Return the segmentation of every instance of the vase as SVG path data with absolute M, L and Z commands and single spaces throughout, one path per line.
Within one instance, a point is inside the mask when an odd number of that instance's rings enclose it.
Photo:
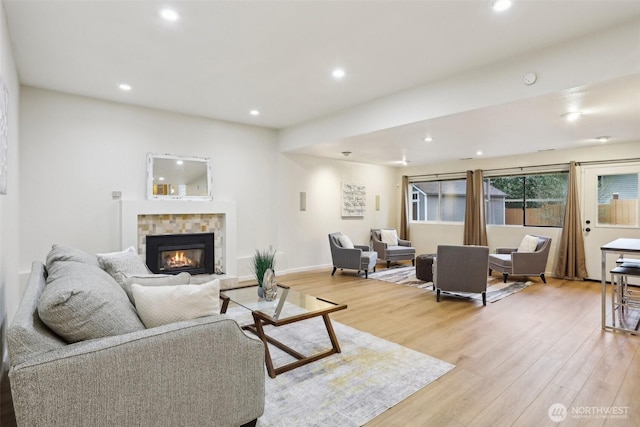
M 262 284 L 259 288 L 259 294 L 262 289 L 263 297 L 266 301 L 274 301 L 277 297 L 277 282 L 274 271 L 272 269 L 268 269 L 265 273 L 263 279 Z

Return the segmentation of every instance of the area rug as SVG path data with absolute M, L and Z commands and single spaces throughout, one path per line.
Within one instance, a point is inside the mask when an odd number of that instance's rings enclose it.
M 274 379 L 266 376 L 266 387 L 265 412 L 258 420 L 258 427 L 294 426 L 298 427 L 331 426 L 361 426 L 454 368 L 451 364 L 339 323 L 332 321 L 341 348 L 341 352 L 281 374 Z M 307 355 L 332 347 L 321 317 L 307 320 L 277 328 L 267 326 L 266 333 Z M 270 349 L 275 366 L 280 366 L 294 360 L 288 355 L 271 346 Z M 227 313 L 232 317 L 242 316 L 246 319 L 247 310 L 235 306 Z
M 397 284 L 425 289 L 433 292 L 433 282 L 426 282 L 416 278 L 415 271 L 415 267 L 409 266 L 388 269 L 368 274 L 369 278 Z M 487 278 L 487 302 L 495 302 L 515 293 L 533 284 L 531 281 L 521 282 L 508 281 L 504 283 L 502 277 L 490 277 Z M 449 294 L 478 300 L 482 300 L 481 294 L 461 293 L 446 292 Z

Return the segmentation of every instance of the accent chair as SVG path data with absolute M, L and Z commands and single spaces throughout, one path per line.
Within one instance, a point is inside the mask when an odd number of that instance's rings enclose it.
M 503 273 L 503 281 L 506 282 L 509 275 L 523 276 L 538 275 L 546 285 L 545 272 L 552 238 L 544 236 L 534 236 L 526 235 L 519 248 L 496 248 L 496 254 L 489 254 L 489 276 L 493 270 Z M 528 249 L 526 241 L 532 242 Z
M 402 260 L 411 260 L 413 265 L 415 265 L 415 248 L 412 246 L 411 241 L 398 238 L 396 230 L 372 229 L 371 234 L 372 248 L 377 253 L 378 259 L 387 261 L 387 268 L 389 268 L 391 263 Z
M 328 234 L 333 265 L 333 270 L 331 274 L 333 276 L 338 268 L 343 269 L 348 269 L 357 270 L 357 275 L 363 270 L 367 279 L 369 270 L 375 272 L 376 268 L 377 256 L 376 252 L 370 251 L 369 247 L 365 245 L 354 245 L 348 237 L 339 232 Z
M 434 285 L 436 289 L 437 302 L 440 301 L 441 292 L 452 292 L 481 293 L 484 307 L 486 304 L 486 296 L 488 269 L 489 248 L 485 246 L 439 245 L 437 248 L 437 254 L 434 265 Z

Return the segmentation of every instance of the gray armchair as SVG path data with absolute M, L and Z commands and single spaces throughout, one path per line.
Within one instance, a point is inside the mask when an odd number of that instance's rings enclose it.
M 496 248 L 496 254 L 490 254 L 489 259 L 489 275 L 494 270 L 503 274 L 503 281 L 506 282 L 509 275 L 523 276 L 538 275 L 542 280 L 546 284 L 545 273 L 552 238 L 544 236 L 533 236 L 538 238 L 538 242 L 533 252 L 518 252 L 518 248 Z
M 356 270 L 359 275 L 361 270 L 365 272 L 365 278 L 368 278 L 368 270 L 375 272 L 377 259 L 377 254 L 369 250 L 369 246 L 363 245 L 344 245 L 340 238 L 345 236 L 339 232 L 328 234 L 333 264 L 333 270 L 331 274 L 333 276 L 338 268 L 343 269 L 351 269 Z
M 483 306 L 486 306 L 486 297 L 489 250 L 487 246 L 469 246 L 439 245 L 437 248 L 437 255 L 434 266 L 434 285 L 436 289 L 436 293 L 437 301 L 440 301 L 441 291 L 448 292 L 482 293 Z
M 390 268 L 390 263 L 402 260 L 411 260 L 413 265 L 415 265 L 415 248 L 413 248 L 410 241 L 398 238 L 397 245 L 389 245 L 381 240 L 381 229 L 371 229 L 371 238 L 373 250 L 377 253 L 378 259 L 385 260 L 387 263 L 387 268 Z

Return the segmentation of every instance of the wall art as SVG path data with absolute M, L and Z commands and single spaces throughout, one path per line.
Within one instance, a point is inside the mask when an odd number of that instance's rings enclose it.
M 366 187 L 363 185 L 343 183 L 342 188 L 342 217 L 363 217 L 366 211 Z

